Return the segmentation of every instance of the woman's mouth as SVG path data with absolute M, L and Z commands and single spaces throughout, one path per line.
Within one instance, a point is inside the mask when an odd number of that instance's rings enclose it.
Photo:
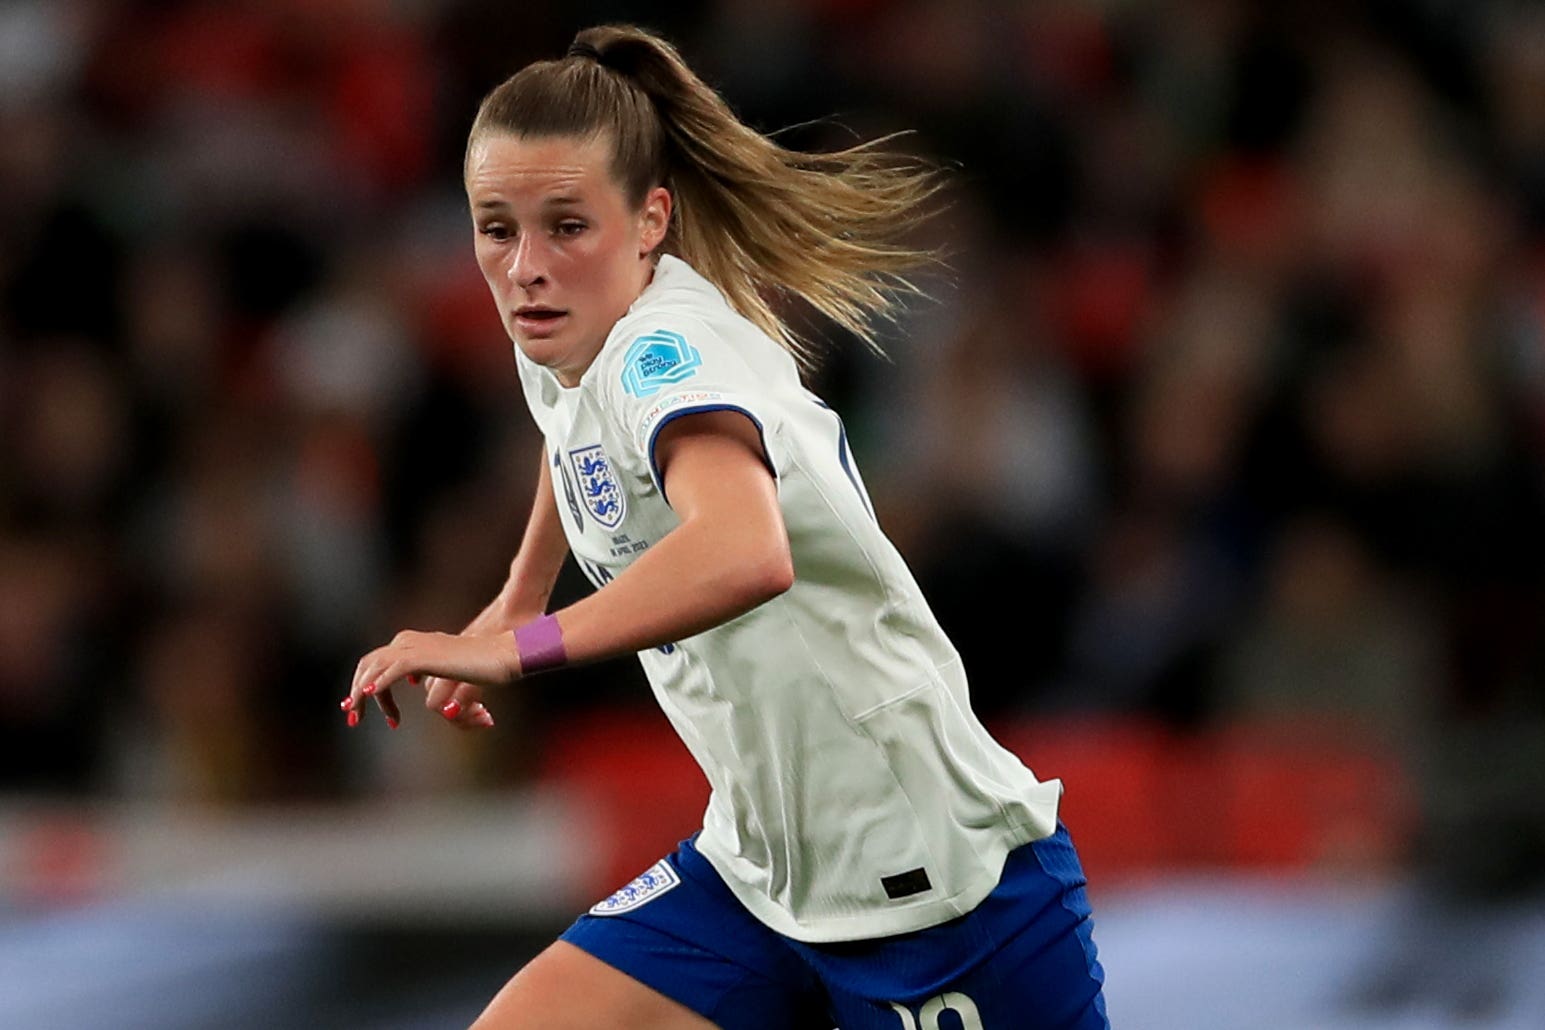
M 568 311 L 541 306 L 532 305 L 519 308 L 514 312 L 514 320 L 517 327 L 526 336 L 539 338 L 549 336 L 554 333 L 568 315 Z

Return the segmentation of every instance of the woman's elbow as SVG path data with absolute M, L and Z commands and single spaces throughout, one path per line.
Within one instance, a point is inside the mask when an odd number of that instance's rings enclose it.
M 760 555 L 755 561 L 747 563 L 746 587 L 752 607 L 766 602 L 788 591 L 794 583 L 795 574 L 791 555 L 786 546 Z
M 795 572 L 791 556 L 787 550 L 783 550 L 774 561 L 769 564 L 765 586 L 769 593 L 768 599 L 781 595 L 791 589 L 795 580 Z

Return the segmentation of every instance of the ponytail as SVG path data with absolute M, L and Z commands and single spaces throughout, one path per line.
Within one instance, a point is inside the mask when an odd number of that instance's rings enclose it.
M 797 296 L 878 351 L 875 320 L 894 316 L 897 294 L 917 293 L 905 273 L 934 259 L 935 254 L 903 243 L 906 233 L 925 219 L 924 203 L 942 188 L 937 174 L 919 161 L 889 156 L 880 149 L 889 137 L 832 153 L 808 154 L 787 149 L 739 121 L 722 98 L 691 70 L 668 42 L 642 29 L 608 25 L 581 31 L 564 59 L 528 65 L 485 98 L 471 132 L 472 141 L 488 130 L 525 135 L 610 135 L 615 150 L 613 174 L 636 207 L 654 186 L 665 185 L 673 195 L 674 215 L 662 249 L 685 260 L 723 292 L 733 307 L 808 365 L 813 355 L 772 308 L 773 296 Z

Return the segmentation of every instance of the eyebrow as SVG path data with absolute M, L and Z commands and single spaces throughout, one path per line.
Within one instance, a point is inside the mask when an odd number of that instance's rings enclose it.
M 563 195 L 544 199 L 542 203 L 544 207 L 573 207 L 582 206 L 584 202 L 581 198 L 573 195 Z M 500 199 L 485 199 L 477 202 L 475 206 L 478 210 L 486 210 L 504 208 L 509 206 L 507 201 Z

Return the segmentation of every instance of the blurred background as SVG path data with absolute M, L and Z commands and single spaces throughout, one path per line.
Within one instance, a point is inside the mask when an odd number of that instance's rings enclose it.
M 350 733 L 336 707 L 358 656 L 403 627 L 458 630 L 498 589 L 529 510 L 539 445 L 473 255 L 459 172 L 465 135 L 480 96 L 528 60 L 561 55 L 578 27 L 622 19 L 664 30 L 749 123 L 813 150 L 909 128 L 898 146 L 945 163 L 954 184 L 927 237 L 952 255 L 886 336 L 887 361 L 790 310 L 828 354 L 811 385 L 843 412 L 878 511 L 967 660 L 979 713 L 1040 776 L 1066 780 L 1066 817 L 1087 861 L 1114 1025 L 1127 1029 L 1545 1026 L 1545 350 L 1545 7 L 1530 0 L 1044 0 L 717 0 L 529 5 L 476 0 L 0 0 L 0 1023 L 8 1027 L 421 1027 L 462 1025 L 554 933 L 693 829 L 707 791 L 627 661 L 569 671 L 490 700 L 497 730 L 461 735 L 418 707 L 393 734 L 375 717 Z M 587 590 L 569 570 L 558 602 Z

